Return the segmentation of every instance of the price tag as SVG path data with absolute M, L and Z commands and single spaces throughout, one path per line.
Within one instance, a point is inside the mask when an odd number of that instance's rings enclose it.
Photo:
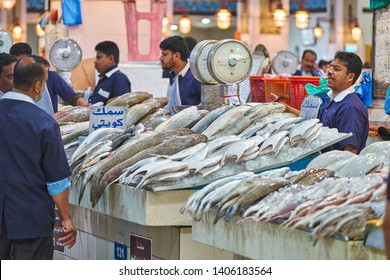
M 310 119 L 317 118 L 318 116 L 319 109 L 322 103 L 322 99 L 316 96 L 308 96 L 306 97 L 305 97 L 302 103 L 300 112 L 300 116 L 304 118 L 305 120 Z
M 55 208 L 55 223 L 53 233 L 53 240 L 54 250 L 61 253 L 64 253 L 64 246 L 59 242 L 59 238 L 60 238 L 64 236 L 64 233 L 62 229 L 62 222 L 63 220 L 61 215 L 56 205 Z
M 124 245 L 117 242 L 115 242 L 114 245 L 114 258 L 117 260 L 126 260 L 127 258 L 127 247 Z

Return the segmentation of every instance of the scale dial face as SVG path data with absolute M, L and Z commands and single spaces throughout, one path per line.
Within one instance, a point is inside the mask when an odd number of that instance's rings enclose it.
M 54 66 L 60 70 L 65 71 L 69 71 L 73 69 L 79 65 L 81 61 L 82 57 L 82 52 L 80 46 L 73 40 L 69 38 L 61 38 L 54 42 L 50 50 L 49 55 L 50 60 Z
M 207 61 L 208 56 L 210 49 L 218 42 L 215 40 L 205 40 L 198 43 L 191 52 L 190 59 L 190 63 L 191 71 L 195 78 L 200 82 L 204 84 L 216 84 L 217 82 L 211 75 L 208 68 Z
M 250 74 L 252 67 L 253 60 L 250 52 L 246 45 L 241 42 L 237 40 L 229 39 L 225 39 L 215 44 L 211 49 L 208 55 L 208 67 L 211 74 L 214 79 L 220 83 L 225 84 L 239 83 L 245 80 Z
M 11 33 L 6 30 L 0 29 L 0 52 L 1 52 L 9 53 L 11 46 L 12 48 L 13 42 L 13 41 Z
M 293 74 L 296 72 L 298 64 L 298 58 L 293 52 L 285 50 L 281 51 L 277 53 L 272 61 L 272 67 L 276 74 Z

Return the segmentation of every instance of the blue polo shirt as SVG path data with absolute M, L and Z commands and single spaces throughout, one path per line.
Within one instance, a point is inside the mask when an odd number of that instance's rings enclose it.
M 33 100 L 26 95 L 9 91 L 6 96 L 0 99 L 0 178 L 0 224 L 2 223 L 3 213 L 8 234 L 8 239 L 16 239 L 35 238 L 52 236 L 55 218 L 53 197 L 49 194 L 47 183 L 60 181 L 70 176 L 71 174 L 64 150 L 58 125 L 52 117 L 34 104 Z M 17 95 L 22 96 L 19 100 L 10 98 Z
M 123 73 L 119 69 L 119 67 L 115 66 L 107 71 L 107 72 L 101 75 L 99 80 L 92 94 L 89 99 L 89 103 L 94 104 L 98 102 L 103 102 L 105 106 L 108 100 L 114 97 L 120 96 L 126 93 L 131 92 L 131 84 L 129 78 Z
M 328 101 L 327 105 L 320 109 L 319 118 L 324 126 L 331 128 L 337 128 L 339 132 L 348 133 L 352 132 L 352 136 L 344 140 L 339 142 L 332 146 L 332 149 L 343 150 L 346 145 L 351 145 L 357 149 L 358 153 L 365 147 L 367 138 L 368 138 L 369 124 L 368 112 L 366 107 L 358 96 L 354 91 L 353 87 L 352 87 L 332 98 Z
M 58 96 L 59 96 L 66 102 L 75 94 L 76 94 L 74 91 L 57 72 L 49 70 L 48 75 L 48 79 L 46 83 L 48 91 L 50 95 L 53 107 L 53 111 L 56 112 L 58 111 Z

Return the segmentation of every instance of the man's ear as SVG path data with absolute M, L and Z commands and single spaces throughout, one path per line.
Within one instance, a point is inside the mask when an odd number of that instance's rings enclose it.
M 353 73 L 349 73 L 347 76 L 348 81 L 351 81 L 352 82 L 355 76 L 355 74 Z

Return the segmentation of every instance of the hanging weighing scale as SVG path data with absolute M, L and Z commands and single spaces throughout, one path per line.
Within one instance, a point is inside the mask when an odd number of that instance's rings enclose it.
M 202 83 L 202 104 L 205 109 L 212 109 L 221 105 L 221 103 L 228 104 L 233 100 L 228 91 L 233 85 L 241 82 L 249 76 L 252 68 L 252 57 L 248 48 L 241 41 L 230 39 L 226 39 L 218 42 L 211 40 L 202 41 L 195 47 L 191 54 L 190 61 L 191 70 L 196 78 Z M 240 105 L 239 88 L 237 84 L 237 92 L 234 104 Z
M 59 74 L 70 84 L 70 70 L 74 69 L 80 64 L 82 57 L 82 51 L 80 47 L 77 42 L 72 39 L 68 38 L 62 38 L 55 41 L 50 49 L 49 58 L 51 62 L 60 72 Z
M 278 52 L 275 56 L 272 61 L 272 67 L 275 73 L 278 74 L 289 74 L 291 75 L 295 73 L 297 69 L 298 63 L 298 58 L 293 52 L 285 50 L 283 50 Z
M 12 48 L 13 42 L 13 41 L 11 33 L 6 30 L 0 29 L 0 52 L 9 53 L 11 46 Z

